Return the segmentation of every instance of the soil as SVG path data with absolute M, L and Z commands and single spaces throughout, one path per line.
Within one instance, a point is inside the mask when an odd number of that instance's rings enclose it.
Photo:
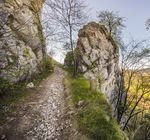
M 27 98 L 18 102 L 17 104 L 14 104 L 7 108 L 3 108 L 7 111 L 3 114 L 5 114 L 5 118 L 3 118 L 3 121 L 0 121 L 0 139 L 3 140 L 70 140 L 74 138 L 70 138 L 71 128 L 72 127 L 71 120 L 73 112 L 68 103 L 69 98 L 65 91 L 64 79 L 66 74 L 66 72 L 60 68 L 56 66 L 54 73 L 46 79 L 42 81 L 38 88 L 32 90 L 32 95 Z M 11 112 L 12 113 L 7 113 L 7 112 Z

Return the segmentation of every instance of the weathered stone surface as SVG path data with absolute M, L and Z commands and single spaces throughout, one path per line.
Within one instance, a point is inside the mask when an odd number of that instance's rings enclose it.
M 99 85 L 100 90 L 105 94 L 107 95 L 111 103 L 112 102 L 113 102 L 115 96 L 117 95 L 118 91 L 119 71 L 119 49 L 112 38 L 109 36 L 106 28 L 96 23 L 92 22 L 85 26 L 79 32 L 79 37 L 77 45 L 78 49 L 79 48 L 82 60 L 82 70 L 83 72 L 85 77 L 89 79 L 95 79 Z
M 34 88 L 35 87 L 33 82 L 29 82 L 31 83 L 28 83 L 26 87 L 29 88 Z
M 13 82 L 16 82 L 30 78 L 32 74 L 38 73 L 39 71 L 38 66 L 41 62 L 45 53 L 45 43 L 43 33 L 43 27 L 42 29 L 40 14 L 43 2 L 43 0 L 0 0 L 0 78 L 3 79 Z

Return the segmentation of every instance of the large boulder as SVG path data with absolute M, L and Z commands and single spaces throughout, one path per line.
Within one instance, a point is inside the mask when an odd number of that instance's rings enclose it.
M 11 82 L 16 82 L 28 79 L 34 74 L 38 73 L 39 71 L 39 67 L 37 67 L 41 64 L 44 54 L 45 56 L 45 41 L 43 33 L 43 29 L 41 23 L 41 17 L 40 17 L 42 6 L 44 1 L 42 0 L 0 0 L 0 79 L 7 80 Z
M 110 102 L 114 105 L 115 105 L 115 97 L 117 97 L 118 93 L 118 84 L 120 79 L 119 72 L 120 74 L 119 65 L 119 49 L 112 37 L 110 36 L 105 27 L 98 24 L 99 23 L 92 22 L 82 27 L 84 28 L 79 31 L 79 38 L 77 44 L 77 48 L 80 50 L 82 67 L 82 73 L 83 71 L 85 77 L 88 79 L 96 80 L 98 86 L 101 91 L 102 92 L 108 96 Z

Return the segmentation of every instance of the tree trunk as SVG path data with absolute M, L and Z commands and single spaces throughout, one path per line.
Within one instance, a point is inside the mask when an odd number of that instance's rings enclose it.
M 74 49 L 72 35 L 72 27 L 69 23 L 70 27 L 69 25 L 70 29 L 70 43 L 72 52 L 73 62 L 73 76 L 76 77 L 76 57 L 75 59 Z
M 143 97 L 144 95 L 143 93 L 135 104 L 129 115 L 129 116 L 123 128 L 123 132 L 125 130 L 130 120 L 133 116 L 132 115 L 134 111 Z

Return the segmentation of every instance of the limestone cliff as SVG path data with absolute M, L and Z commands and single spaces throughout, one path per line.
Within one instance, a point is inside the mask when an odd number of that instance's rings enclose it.
M 114 102 L 113 101 L 117 95 L 118 91 L 119 73 L 119 49 L 112 38 L 108 33 L 106 28 L 94 22 L 93 22 L 86 25 L 79 31 L 79 37 L 77 45 L 77 48 L 79 48 L 81 57 L 82 65 L 82 73 L 83 71 L 85 77 L 89 79 L 95 79 L 99 85 L 99 87 L 103 93 L 105 93 L 109 98 L 110 102 Z
M 38 66 L 41 64 L 43 57 L 45 54 L 45 41 L 43 33 L 43 29 L 41 23 L 41 19 L 40 14 L 44 0 L 0 0 L 0 79 L 8 80 L 12 82 L 16 82 L 28 79 L 34 74 L 39 72 L 40 67 Z

